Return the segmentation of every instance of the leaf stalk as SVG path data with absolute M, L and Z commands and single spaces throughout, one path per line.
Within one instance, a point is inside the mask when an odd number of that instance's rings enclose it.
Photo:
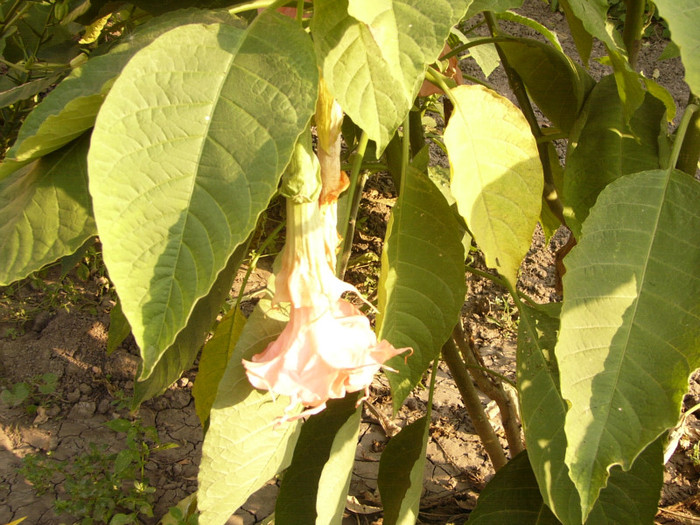
M 367 133 L 363 131 L 359 140 L 356 154 L 354 158 L 351 172 L 349 177 L 350 183 L 348 190 L 348 198 L 351 199 L 350 203 L 347 207 L 345 215 L 339 224 L 345 226 L 341 249 L 336 270 L 336 275 L 342 279 L 347 269 L 348 263 L 350 258 L 357 216 L 361 199 L 362 193 L 366 179 L 366 175 L 360 175 L 361 169 L 369 139 Z
M 696 96 L 692 95 L 690 104 L 687 106 L 678 128 L 671 155 L 671 161 L 668 166 L 674 166 L 678 169 L 692 175 L 696 173 L 700 156 L 700 98 Z

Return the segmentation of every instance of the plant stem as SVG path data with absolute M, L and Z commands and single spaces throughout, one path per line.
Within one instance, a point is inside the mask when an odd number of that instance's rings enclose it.
M 454 48 L 450 51 L 439 58 L 442 60 L 448 60 L 462 52 L 467 50 L 472 47 L 480 45 L 496 43 L 501 42 L 506 42 L 512 40 L 512 38 L 507 36 L 494 36 L 480 39 L 469 42 Z
M 404 120 L 403 126 L 402 149 L 402 153 L 400 177 L 400 182 L 398 190 L 400 192 L 404 190 L 407 170 L 410 163 L 411 144 L 410 133 L 410 118 L 408 115 Z
M 426 144 L 423 130 L 422 121 L 423 112 L 419 110 L 414 111 L 410 111 L 407 121 L 410 123 L 409 131 L 411 158 L 415 157 L 418 153 Z
M 641 46 L 642 36 L 644 25 L 645 0 L 625 0 L 626 8 L 625 22 L 623 32 L 623 39 L 628 55 L 628 59 L 632 69 L 636 70 L 639 51 Z
M 296 18 L 297 22 L 301 25 L 303 22 L 304 0 L 297 0 L 297 5 Z
M 25 0 L 16 0 L 14 5 L 8 10 L 7 15 L 3 23 L 3 33 L 5 32 L 5 28 L 12 26 L 16 21 L 20 19 L 23 15 L 32 5 L 26 2 L 20 9 L 18 9 L 20 5 Z
M 485 413 L 478 394 L 465 365 L 460 356 L 453 339 L 449 338 L 442 348 L 442 356 L 461 394 L 465 407 L 495 469 L 497 471 L 507 463 L 507 459 L 496 434 Z
M 429 394 L 427 408 L 427 412 L 426 416 L 429 423 L 431 417 L 436 380 L 438 369 L 438 359 L 435 359 L 432 365 L 430 382 L 429 389 Z
M 501 276 L 491 274 L 487 272 L 474 268 L 470 266 L 465 266 L 466 271 L 475 275 L 479 277 L 488 279 L 498 285 L 504 287 L 502 288 L 507 288 L 506 281 Z
M 345 226 L 345 233 L 343 237 L 341 250 L 336 271 L 337 276 L 342 279 L 346 271 L 351 253 L 357 215 L 366 178 L 366 175 L 360 175 L 360 171 L 362 166 L 366 149 L 369 139 L 367 133 L 363 131 L 359 141 L 350 176 L 350 184 L 348 190 L 348 198 L 351 200 L 347 208 L 345 216 L 339 224 Z
M 244 296 L 245 289 L 252 273 L 255 269 L 259 260 L 263 255 L 268 246 L 276 239 L 279 233 L 286 223 L 286 221 L 283 221 L 271 232 L 254 252 L 251 261 L 242 281 L 237 299 L 234 307 L 237 313 Z
M 563 215 L 563 206 L 558 197 L 550 163 L 549 145 L 541 140 L 544 135 L 538 124 L 537 119 L 521 78 L 514 69 L 510 66 L 506 55 L 501 48 L 496 44 L 498 54 L 507 76 L 510 87 L 513 92 L 537 142 L 537 147 L 543 170 L 544 180 L 544 188 L 543 197 L 552 212 L 562 224 L 567 224 Z M 500 36 L 496 19 L 490 11 L 484 11 L 484 16 L 490 31 L 494 37 Z
M 483 369 L 477 358 L 477 351 L 466 336 L 459 322 L 453 330 L 453 337 L 470 373 L 480 390 L 497 404 L 512 458 L 524 449 L 522 442 L 517 412 L 512 398 L 504 389 L 502 383 L 494 381 Z
M 677 134 L 676 141 L 681 143 L 676 157 L 671 158 L 677 158 L 675 164 L 676 168 L 692 175 L 696 173 L 700 156 L 700 111 L 697 110 L 700 106 L 700 98 L 691 94 L 690 103 L 686 109 L 678 131 L 679 134 L 687 117 L 686 127 L 684 131 L 684 135 Z M 685 117 L 691 112 L 691 116 Z M 674 152 L 676 150 L 674 142 Z M 674 162 L 669 165 L 673 166 Z

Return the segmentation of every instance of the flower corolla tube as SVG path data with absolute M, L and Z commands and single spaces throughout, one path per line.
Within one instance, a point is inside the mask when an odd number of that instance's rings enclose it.
M 355 287 L 335 277 L 335 245 L 329 250 L 329 228 L 335 229 L 335 224 L 325 224 L 336 216 L 321 210 L 330 202 L 319 203 L 317 190 L 310 199 L 287 195 L 287 237 L 282 256 L 282 266 L 275 278 L 275 293 L 272 304 L 290 303 L 289 321 L 277 339 L 268 345 L 264 351 L 243 362 L 249 380 L 253 387 L 292 398 L 283 420 L 295 419 L 317 413 L 324 409 L 328 400 L 342 398 L 348 393 L 363 391 L 366 399 L 373 378 L 387 360 L 409 349 L 395 349 L 388 341 L 378 341 L 366 316 L 354 305 L 341 297 L 347 292 L 359 293 Z M 301 404 L 306 409 L 298 416 L 287 416 Z M 309 187 L 304 184 L 292 185 L 296 188 Z M 310 173 L 306 162 L 306 177 Z

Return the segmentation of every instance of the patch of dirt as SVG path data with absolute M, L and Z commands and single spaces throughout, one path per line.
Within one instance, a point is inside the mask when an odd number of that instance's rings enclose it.
M 105 444 L 110 453 L 125 449 L 125 436 L 104 426 L 117 418 L 140 418 L 144 426 L 155 426 L 162 443 L 176 443 L 178 447 L 153 452 L 145 468 L 148 481 L 155 489 L 154 518 L 143 521 L 152 525 L 173 505 L 197 489 L 196 479 L 203 435 L 191 395 L 194 372 L 187 373 L 162 396 L 145 403 L 135 415 L 129 414 L 123 401 L 133 394 L 133 381 L 138 363 L 138 351 L 130 337 L 114 353 L 106 354 L 111 309 L 114 304 L 99 271 L 82 282 L 71 273 L 73 295 L 56 297 L 44 285 L 57 281 L 58 268 L 45 274 L 43 289 L 31 280 L 0 291 L 0 390 L 50 373 L 58 380 L 54 391 L 40 398 L 38 407 L 27 410 L 28 402 L 14 408 L 0 402 L 0 524 L 24 517 L 28 524 L 54 525 L 69 520 L 69 516 L 56 516 L 52 509 L 54 494 L 36 496 L 32 487 L 19 472 L 24 456 L 45 452 L 62 461 L 87 453 L 90 443 Z M 440 366 L 434 400 L 420 517 L 424 523 L 446 523 L 465 519 L 494 472 L 445 365 Z M 379 496 L 376 483 L 379 457 L 388 440 L 387 429 L 402 427 L 426 413 L 427 389 L 417 389 L 393 419 L 387 378 L 377 377 L 371 398 L 363 413 L 346 523 L 381 524 Z M 518 312 L 501 289 L 488 280 L 467 274 L 468 292 L 461 321 L 485 365 L 513 380 Z M 348 277 L 370 300 L 375 300 L 379 262 L 387 219 L 396 196 L 390 176 L 371 177 L 365 189 Z M 657 523 L 682 523 L 683 516 L 698 515 L 698 483 L 700 479 L 700 422 L 694 415 L 687 417 L 678 448 L 667 464 Z M 547 241 L 539 230 L 522 267 L 519 287 L 538 303 L 557 301 L 555 255 L 567 239 L 563 230 Z M 688 94 L 679 60 L 657 62 L 666 41 L 657 36 L 646 41 L 639 61 L 643 70 L 670 90 L 678 104 L 685 104 Z M 256 493 L 229 521 L 230 525 L 253 525 L 273 513 L 278 484 L 273 480 Z M 576 54 L 563 15 L 551 12 L 540 0 L 527 0 L 520 12 L 542 22 L 557 32 L 567 53 Z M 264 287 L 271 270 L 269 258 L 261 263 L 244 291 L 243 310 L 249 313 L 255 303 L 255 294 Z M 494 403 L 481 397 L 504 448 L 507 443 Z M 695 375 L 683 405 L 688 409 L 700 402 L 700 385 Z M 487 79 L 503 93 L 510 92 L 501 68 Z M 55 494 L 63 498 L 65 480 L 56 479 Z M 481 73 L 465 62 L 462 66 L 473 76 Z M 593 73 L 601 74 L 604 68 L 592 60 Z M 518 34 L 530 36 L 529 31 L 519 26 Z M 593 56 L 602 56 L 602 49 L 596 48 Z M 245 266 L 236 281 L 239 288 Z M 476 254 L 474 264 L 484 267 Z

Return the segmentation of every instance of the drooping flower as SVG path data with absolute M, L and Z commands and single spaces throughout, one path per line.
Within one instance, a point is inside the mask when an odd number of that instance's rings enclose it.
M 324 193 L 314 186 L 321 170 L 311 149 L 310 135 L 299 141 L 283 181 L 283 192 L 287 199 L 287 236 L 282 255 L 282 266 L 275 278 L 275 293 L 272 304 L 290 303 L 290 319 L 280 336 L 262 352 L 243 362 L 249 380 L 254 387 L 292 398 L 287 413 L 300 404 L 308 408 L 298 418 L 322 411 L 329 399 L 343 398 L 347 393 L 364 391 L 366 397 L 374 375 L 382 368 L 387 360 L 408 350 L 396 349 L 386 341 L 378 341 L 366 316 L 352 304 L 341 297 L 346 291 L 360 295 L 356 288 L 336 277 L 335 268 L 338 237 L 335 223 L 337 194 L 320 205 L 318 195 Z
M 289 409 L 301 404 L 309 408 L 300 416 L 316 413 L 324 408 L 327 400 L 341 398 L 350 393 L 364 390 L 367 397 L 370 383 L 385 361 L 406 350 L 398 350 L 385 341 L 378 342 L 367 318 L 354 305 L 340 298 L 330 308 L 323 310 L 313 307 L 292 308 L 289 322 L 278 338 L 261 353 L 253 357 L 251 361 L 243 361 L 251 384 L 257 388 L 269 390 L 275 394 L 289 396 L 291 400 Z

